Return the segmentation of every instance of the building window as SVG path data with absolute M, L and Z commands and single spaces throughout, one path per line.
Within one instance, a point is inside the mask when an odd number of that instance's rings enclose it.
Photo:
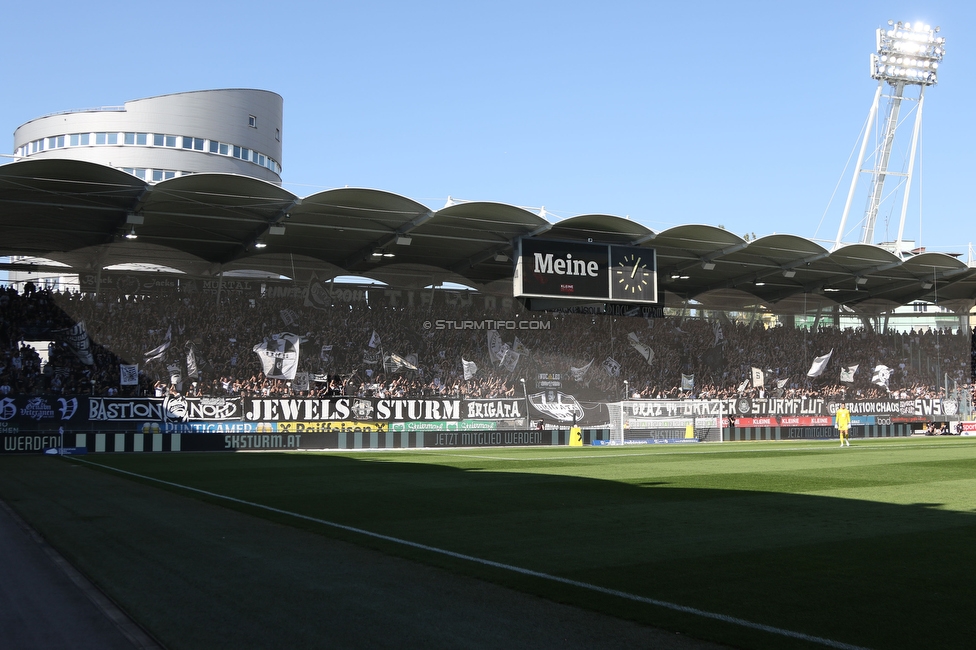
M 280 142 L 281 138 L 280 134 L 280 130 L 281 129 L 277 128 L 275 130 L 275 139 Z
M 218 153 L 219 147 L 219 143 L 216 141 L 211 140 L 210 142 L 209 140 L 209 152 L 212 153 Z
M 173 135 L 154 134 L 154 146 L 177 147 L 177 136 Z
M 256 116 L 252 115 L 249 115 L 248 119 L 248 123 L 249 127 L 256 128 Z
M 202 139 L 183 136 L 182 139 L 182 145 L 184 149 L 194 149 L 203 150 L 203 145 L 204 141 Z
M 133 132 L 125 132 L 123 141 L 125 145 L 135 145 L 135 138 L 136 134 Z
M 118 145 L 118 132 L 113 132 L 111 133 L 107 133 L 107 144 L 112 145 Z
M 154 169 L 152 172 L 152 179 L 154 182 L 161 181 L 163 178 L 163 171 Z
M 144 146 L 147 144 L 147 138 L 148 134 L 144 133 L 136 133 L 136 144 Z
M 228 155 L 229 149 L 229 145 L 224 143 L 220 143 L 219 146 L 219 153 L 222 155 Z
M 233 155 L 236 159 L 241 157 L 241 149 L 240 147 L 235 145 L 233 148 Z

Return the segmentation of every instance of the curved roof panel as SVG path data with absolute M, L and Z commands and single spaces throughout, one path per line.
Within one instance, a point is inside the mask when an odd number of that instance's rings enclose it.
M 124 221 L 126 210 L 146 188 L 146 183 L 129 174 L 97 164 L 70 160 L 26 160 L 0 166 L 0 223 L 4 229 L 0 241 L 0 255 L 42 255 L 55 251 L 65 251 L 112 242 Z
M 188 175 L 166 180 L 149 187 L 147 193 L 130 209 L 143 219 L 137 230 L 140 238 L 181 251 L 216 264 L 227 263 L 250 252 L 250 247 L 277 217 L 298 198 L 274 184 L 246 176 L 207 173 Z
M 590 240 L 623 245 L 632 245 L 642 243 L 654 237 L 656 233 L 641 224 L 631 220 L 611 215 L 592 214 L 577 216 L 562 220 L 555 224 L 546 236 L 555 239 L 580 240 L 585 241 Z

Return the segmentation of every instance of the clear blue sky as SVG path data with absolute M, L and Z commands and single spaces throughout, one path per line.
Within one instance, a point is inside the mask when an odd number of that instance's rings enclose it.
M 56 111 L 110 105 L 161 94 L 213 88 L 248 87 L 275 91 L 284 97 L 283 176 L 285 187 L 299 196 L 346 185 L 394 191 L 437 209 L 450 197 L 546 208 L 551 219 L 590 213 L 625 215 L 657 231 L 683 222 L 721 225 L 738 234 L 787 233 L 833 241 L 853 169 L 846 169 L 877 85 L 867 74 L 876 29 L 891 19 L 940 25 L 948 49 L 939 84 L 927 91 L 922 131 L 921 192 L 915 187 L 905 235 L 934 250 L 964 253 L 976 237 L 968 173 L 976 139 L 972 125 L 976 40 L 967 30 L 976 23 L 976 2 L 938 0 L 916 4 L 899 1 L 680 3 L 606 1 L 376 2 L 67 2 L 46 3 L 8 3 L 4 10 L 7 44 L 1 75 L 0 123 L 9 135 L 0 152 L 11 153 L 15 128 L 30 119 Z M 884 209 L 878 220 L 876 240 L 896 237 L 900 198 L 892 213 Z M 857 241 L 864 200 L 855 200 L 847 241 Z M 894 152 L 891 169 L 902 169 L 904 156 Z

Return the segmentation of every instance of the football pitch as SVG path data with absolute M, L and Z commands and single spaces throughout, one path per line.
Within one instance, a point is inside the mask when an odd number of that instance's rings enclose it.
M 868 648 L 971 647 L 976 636 L 976 438 L 905 438 L 856 441 L 842 450 L 834 442 L 687 444 L 633 447 L 366 451 L 325 453 L 149 454 L 90 455 L 76 458 L 0 457 L 0 496 L 156 637 L 180 648 L 186 638 L 164 628 L 172 623 L 140 598 L 139 584 L 166 592 L 166 582 L 153 549 L 159 546 L 155 529 L 127 530 L 124 544 L 113 538 L 113 512 L 89 513 L 75 498 L 90 506 L 99 494 L 83 488 L 105 474 L 140 485 L 140 508 L 166 518 L 166 507 L 154 505 L 151 494 L 175 493 L 318 535 L 335 538 L 556 601 L 735 647 L 754 648 Z M 205 575 L 210 567 L 191 553 L 167 564 L 167 574 Z M 201 621 L 221 619 L 227 612 L 206 612 L 207 600 L 191 604 Z

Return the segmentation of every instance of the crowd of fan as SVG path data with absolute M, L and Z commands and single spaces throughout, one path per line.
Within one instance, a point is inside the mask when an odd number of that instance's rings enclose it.
M 878 333 L 869 329 L 765 327 L 757 323 L 672 316 L 656 319 L 523 312 L 517 303 L 486 313 L 470 301 L 437 298 L 417 307 L 381 305 L 382 300 L 337 304 L 327 311 L 304 306 L 301 298 L 251 298 L 240 295 L 192 295 L 121 297 L 38 290 L 29 285 L 22 291 L 0 286 L 0 395 L 75 394 L 146 396 L 174 393 L 201 396 L 363 395 L 393 397 L 449 396 L 472 397 L 522 396 L 521 379 L 534 392 L 540 374 L 558 375 L 562 391 L 593 399 L 647 398 L 818 397 L 860 399 L 932 397 L 944 395 L 947 387 L 971 390 L 974 358 L 969 330 Z M 297 380 L 267 378 L 253 346 L 284 330 L 302 336 Z M 429 328 L 431 320 L 480 321 L 487 319 L 540 322 L 545 327 L 501 332 L 503 341 L 519 352 L 517 364 L 511 356 L 503 363 L 489 352 L 485 329 Z M 91 342 L 92 364 L 84 363 L 58 332 L 83 321 Z M 139 364 L 138 385 L 121 385 L 119 364 Z M 872 382 L 873 369 L 880 363 L 893 369 L 886 387 Z M 832 353 L 822 375 L 807 376 L 815 357 Z M 47 364 L 25 341 L 50 340 Z M 383 362 L 392 353 L 416 363 L 417 371 Z M 147 361 L 145 354 L 162 343 L 169 332 L 171 344 L 159 358 Z M 199 372 L 190 377 L 185 353 L 193 345 Z M 461 359 L 477 364 L 477 374 L 465 380 Z M 840 369 L 857 365 L 852 382 L 840 382 Z M 763 385 L 753 386 L 753 368 L 762 370 Z

